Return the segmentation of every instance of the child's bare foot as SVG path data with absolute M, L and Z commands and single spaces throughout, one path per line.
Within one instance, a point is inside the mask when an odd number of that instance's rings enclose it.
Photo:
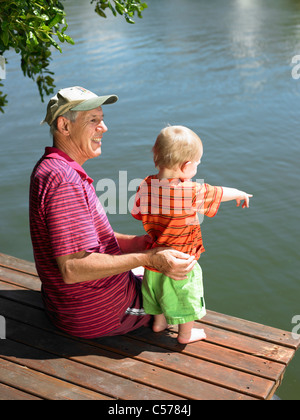
M 152 328 L 153 331 L 156 332 L 160 332 L 165 330 L 168 326 L 168 324 L 164 315 L 165 314 L 154 315 L 154 322 Z
M 184 333 L 180 332 L 178 335 L 177 339 L 180 344 L 186 344 L 202 340 L 206 338 L 206 335 L 203 329 L 200 329 L 194 328 L 188 333 Z

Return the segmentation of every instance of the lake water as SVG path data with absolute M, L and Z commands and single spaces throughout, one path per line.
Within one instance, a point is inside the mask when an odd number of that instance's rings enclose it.
M 117 214 L 107 214 L 114 229 L 124 233 L 143 233 L 142 227 L 126 211 L 120 211 L 133 194 L 131 181 L 155 172 L 150 149 L 159 131 L 167 124 L 183 124 L 196 131 L 204 142 L 204 156 L 196 177 L 211 184 L 237 187 L 255 195 L 248 210 L 242 210 L 233 203 L 224 203 L 214 220 L 205 219 L 202 225 L 206 251 L 200 262 L 204 272 L 206 300 L 209 309 L 291 331 L 294 326 L 291 319 L 300 313 L 299 262 L 300 219 L 299 214 L 300 148 L 299 144 L 300 124 L 299 114 L 300 86 L 296 56 L 300 54 L 300 1 L 294 0 L 149 0 L 147 9 L 134 25 L 128 25 L 122 17 L 104 19 L 97 17 L 90 2 L 67 0 L 65 4 L 69 25 L 68 33 L 76 42 L 75 46 L 63 45 L 63 54 L 54 51 L 51 70 L 55 72 L 56 88 L 80 85 L 100 94 L 117 94 L 120 98 L 117 104 L 105 107 L 105 121 L 109 129 L 104 137 L 101 157 L 86 163 L 84 167 L 95 182 L 99 196 L 103 179 L 115 180 L 117 186 L 116 193 L 120 193 L 120 171 L 126 171 L 127 182 L 121 181 L 121 202 L 117 201 Z M 18 57 L 12 52 L 7 55 L 9 62 L 6 69 L 5 91 L 8 95 L 9 104 L 4 115 L 0 115 L 1 152 L 0 157 L 0 221 L 0 252 L 33 261 L 28 225 L 28 189 L 31 170 L 46 146 L 52 144 L 47 127 L 38 125 L 45 115 L 46 103 L 41 103 L 35 84 L 22 76 Z M 277 394 L 281 399 L 300 399 L 300 357 L 298 353 L 287 371 L 284 381 Z

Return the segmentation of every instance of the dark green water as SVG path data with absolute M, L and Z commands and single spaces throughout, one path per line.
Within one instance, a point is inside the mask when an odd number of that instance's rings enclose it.
M 85 168 L 94 181 L 100 197 L 104 178 L 116 182 L 117 214 L 107 214 L 115 230 L 126 233 L 143 233 L 142 228 L 124 209 L 133 194 L 134 180 L 154 172 L 151 149 L 158 132 L 167 124 L 180 124 L 188 126 L 199 134 L 204 143 L 204 156 L 196 177 L 212 184 L 236 187 L 255 194 L 249 210 L 236 209 L 234 203 L 224 203 L 216 218 L 202 223 L 206 253 L 201 259 L 205 283 L 206 299 L 209 309 L 291 331 L 293 327 L 292 318 L 300 313 L 299 262 L 299 183 L 300 179 L 299 158 L 299 118 L 300 84 L 292 58 L 300 54 L 300 2 L 295 0 L 149 0 L 143 19 L 131 26 L 120 18 L 99 19 L 88 2 L 69 0 L 65 2 L 69 25 L 69 33 L 76 42 L 75 46 L 63 45 L 63 55 L 55 52 L 52 66 L 58 88 L 81 85 L 101 94 L 116 93 L 120 99 L 116 105 L 105 107 L 105 121 L 109 129 L 103 140 L 102 157 L 86 163 Z M 35 85 L 21 74 L 18 57 L 9 53 L 5 86 L 9 101 L 5 115 L 0 115 L 1 152 L 0 157 L 0 252 L 33 261 L 28 225 L 28 189 L 31 170 L 46 146 L 51 144 L 47 128 L 39 125 L 45 114 L 45 104 L 41 103 Z M 300 399 L 300 357 L 298 353 L 293 361 L 277 394 L 282 399 Z M 126 171 L 128 189 L 121 188 L 121 202 L 118 198 L 120 171 Z

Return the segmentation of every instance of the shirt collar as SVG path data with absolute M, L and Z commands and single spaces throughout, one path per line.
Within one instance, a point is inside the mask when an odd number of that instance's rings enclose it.
M 72 159 L 65 153 L 59 149 L 54 147 L 46 147 L 45 149 L 45 153 L 43 157 L 44 158 L 49 158 L 61 160 L 65 162 L 70 166 L 81 176 L 83 180 L 87 180 L 89 184 L 93 184 L 93 179 L 89 177 L 85 171 L 82 167 L 82 166 Z

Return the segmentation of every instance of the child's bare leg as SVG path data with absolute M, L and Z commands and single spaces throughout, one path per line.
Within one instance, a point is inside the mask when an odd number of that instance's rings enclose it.
M 166 329 L 168 325 L 165 317 L 164 314 L 160 314 L 158 315 L 154 315 L 154 321 L 153 326 L 152 328 L 154 332 L 160 332 Z
M 202 340 L 206 338 L 206 335 L 203 329 L 201 329 L 193 328 L 194 322 L 192 322 L 194 321 L 183 324 L 179 324 L 179 331 L 177 339 L 180 344 L 187 344 L 193 342 Z

